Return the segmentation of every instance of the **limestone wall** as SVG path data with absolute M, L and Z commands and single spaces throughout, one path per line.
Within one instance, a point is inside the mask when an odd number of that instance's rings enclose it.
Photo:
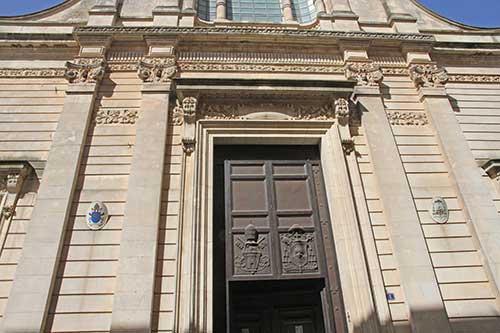
M 28 228 L 32 210 L 36 202 L 36 194 L 39 179 L 41 179 L 52 139 L 63 104 L 67 82 L 61 78 L 23 78 L 13 77 L 0 79 L 0 160 L 4 161 L 15 160 L 27 160 L 34 167 L 36 175 L 25 183 L 23 190 L 24 194 L 18 202 L 15 216 L 5 222 L 0 234 L 0 318 L 3 318 L 3 311 L 7 301 L 15 274 L 17 264 L 22 251 L 25 235 Z

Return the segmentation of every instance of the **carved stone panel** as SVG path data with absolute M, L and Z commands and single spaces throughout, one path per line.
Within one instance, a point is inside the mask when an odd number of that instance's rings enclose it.
M 281 253 L 283 273 L 288 274 L 319 273 L 317 249 L 316 245 L 315 234 L 313 231 L 307 232 L 299 225 L 293 225 L 287 233 L 280 234 Z
M 233 248 L 234 260 L 233 258 L 234 275 L 252 275 L 271 274 L 271 261 L 269 253 L 269 242 L 267 234 L 259 234 L 253 224 L 249 224 L 245 229 L 245 233 L 242 235 L 234 234 Z

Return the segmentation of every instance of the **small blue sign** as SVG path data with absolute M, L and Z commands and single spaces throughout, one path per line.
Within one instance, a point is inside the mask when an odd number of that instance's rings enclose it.
M 395 301 L 396 298 L 394 293 L 386 293 L 387 300 L 390 301 Z

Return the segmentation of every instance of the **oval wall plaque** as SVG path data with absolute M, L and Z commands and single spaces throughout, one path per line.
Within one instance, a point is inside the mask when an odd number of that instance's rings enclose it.
M 449 212 L 445 199 L 441 197 L 434 197 L 432 200 L 431 204 L 430 213 L 433 220 L 438 223 L 443 224 L 447 222 L 449 218 Z
M 90 204 L 89 210 L 88 208 L 86 219 L 88 227 L 93 230 L 98 230 L 102 228 L 107 222 L 109 217 L 107 208 L 101 201 L 95 201 Z

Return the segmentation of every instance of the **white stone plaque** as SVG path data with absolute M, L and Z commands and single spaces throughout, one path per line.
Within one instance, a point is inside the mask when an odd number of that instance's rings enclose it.
M 88 227 L 93 230 L 98 230 L 104 227 L 107 222 L 109 217 L 107 208 L 104 203 L 99 201 L 95 201 L 90 204 L 89 210 L 88 208 L 86 219 Z
M 434 197 L 431 203 L 430 214 L 433 220 L 439 224 L 443 224 L 447 222 L 449 218 L 449 212 L 445 199 L 441 197 Z

